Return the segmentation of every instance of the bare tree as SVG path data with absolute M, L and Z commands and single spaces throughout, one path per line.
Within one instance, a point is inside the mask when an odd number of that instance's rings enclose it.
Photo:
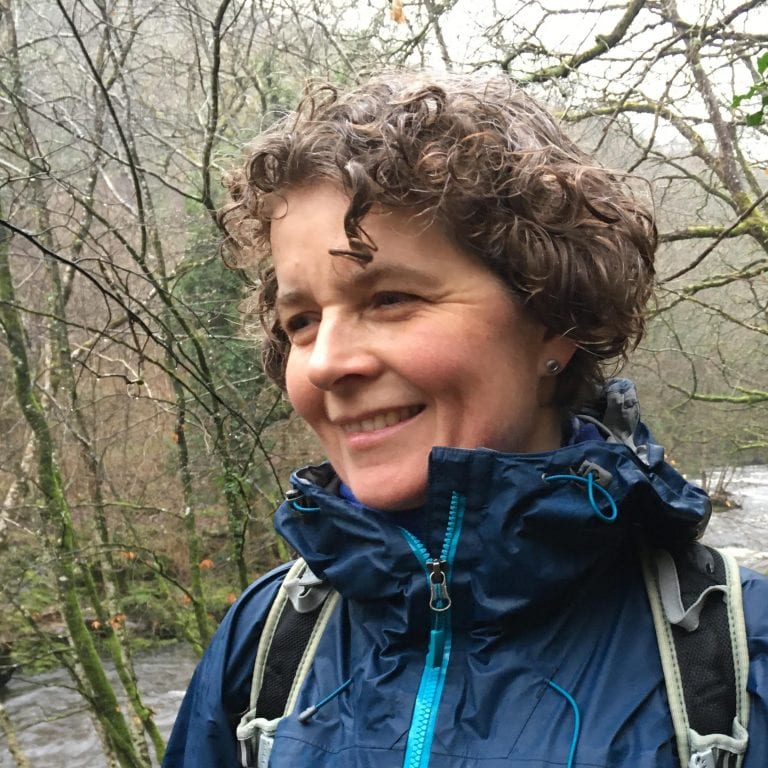
M 764 457 L 768 397 L 764 377 L 768 332 L 768 204 L 766 123 L 763 119 L 767 9 L 761 0 L 708 0 L 679 6 L 671 0 L 634 0 L 628 3 L 497 0 L 479 5 L 466 0 L 36 0 L 0 0 L 0 225 L 2 236 L 0 411 L 0 547 L 6 546 L 0 574 L 13 623 L 27 626 L 18 643 L 41 644 L 46 636 L 45 621 L 31 611 L 32 588 L 68 626 L 71 650 L 62 657 L 87 700 L 102 686 L 93 632 L 101 633 L 136 718 L 97 721 L 113 764 L 145 765 L 163 743 L 135 687 L 129 623 L 159 624 L 201 651 L 226 603 L 257 574 L 288 554 L 272 535 L 270 519 L 290 467 L 315 450 L 258 364 L 258 334 L 245 327 L 237 309 L 247 291 L 221 263 L 215 212 L 221 201 L 220 177 L 241 158 L 242 146 L 297 101 L 309 77 L 346 84 L 370 72 L 403 65 L 462 71 L 491 68 L 508 73 L 559 113 L 575 136 L 607 163 L 646 178 L 657 202 L 661 232 L 658 303 L 647 341 L 632 365 L 657 412 L 653 420 L 680 456 L 706 465 L 724 460 L 733 446 Z M 0 620 L 0 640 L 12 626 Z

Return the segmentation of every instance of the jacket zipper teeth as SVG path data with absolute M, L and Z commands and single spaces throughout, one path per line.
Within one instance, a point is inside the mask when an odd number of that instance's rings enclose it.
M 428 766 L 434 727 L 449 659 L 452 639 L 449 585 L 464 512 L 463 499 L 454 492 L 452 496 L 448 522 L 441 552 L 439 558 L 433 558 L 418 537 L 405 529 L 400 529 L 423 568 L 428 582 L 430 605 L 432 616 L 429 646 L 417 696 L 405 755 L 404 768 L 424 768 Z

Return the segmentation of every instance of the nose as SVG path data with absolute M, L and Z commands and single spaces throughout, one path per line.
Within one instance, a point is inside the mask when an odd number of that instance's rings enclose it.
M 350 383 L 360 379 L 375 376 L 380 364 L 374 348 L 370 334 L 363 324 L 354 323 L 348 318 L 324 315 L 320 322 L 309 358 L 307 374 L 310 381 L 315 387 L 324 390 L 331 390 L 343 384 Z

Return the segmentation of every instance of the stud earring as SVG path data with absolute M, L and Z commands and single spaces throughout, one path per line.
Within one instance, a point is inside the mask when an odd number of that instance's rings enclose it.
M 561 372 L 562 368 L 560 363 L 555 359 L 551 359 L 546 362 L 546 370 L 549 375 L 553 376 L 557 376 Z

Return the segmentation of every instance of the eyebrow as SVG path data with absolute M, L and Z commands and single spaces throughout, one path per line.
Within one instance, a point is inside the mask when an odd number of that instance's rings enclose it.
M 351 274 L 340 279 L 343 289 L 366 289 L 379 282 L 393 278 L 404 278 L 417 286 L 426 288 L 435 286 L 435 275 L 427 273 L 417 268 L 407 264 L 374 264 L 360 265 L 360 269 Z M 289 290 L 281 293 L 278 285 L 278 293 L 275 304 L 276 310 L 301 303 L 306 299 L 306 292 L 302 290 Z

